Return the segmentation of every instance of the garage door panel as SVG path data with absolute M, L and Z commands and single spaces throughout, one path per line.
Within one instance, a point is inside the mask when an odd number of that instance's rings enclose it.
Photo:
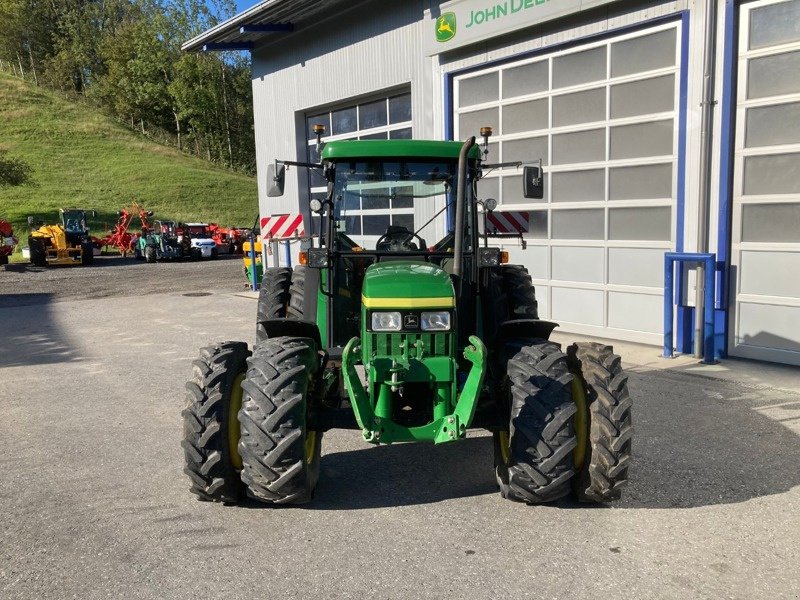
M 552 251 L 552 280 L 594 283 L 604 283 L 604 249 L 589 247 L 569 247 L 553 246 Z
M 659 296 L 620 292 L 609 292 L 609 327 L 628 330 L 655 333 L 661 333 L 663 325 L 662 313 L 663 309 L 663 299 Z
M 792 306 L 780 306 L 742 302 L 739 306 L 737 344 L 772 349 L 800 352 L 800 329 L 797 325 L 800 321 L 800 307 Z
M 800 253 L 790 252 L 742 251 L 741 256 L 741 269 L 740 290 L 741 294 L 772 296 L 780 296 L 800 298 Z M 800 330 L 800 321 L 796 326 Z
M 597 290 L 590 290 L 571 288 L 552 287 L 552 295 L 551 318 L 556 321 L 562 321 L 593 326 L 604 326 L 604 292 Z
M 625 285 L 647 287 L 656 287 L 663 286 L 663 273 L 664 251 L 659 249 L 633 248 L 609 248 L 609 283 L 617 285 Z

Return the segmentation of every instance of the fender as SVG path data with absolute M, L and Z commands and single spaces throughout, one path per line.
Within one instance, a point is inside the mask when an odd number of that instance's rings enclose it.
M 514 339 L 543 339 L 548 340 L 551 333 L 558 325 L 558 323 L 543 320 L 533 319 L 517 319 L 503 322 L 499 327 L 494 342 L 495 348 L 500 348 L 508 341 Z
M 286 318 L 278 318 L 259 321 L 257 324 L 263 326 L 268 338 L 272 338 L 286 336 L 310 338 L 315 341 L 317 349 L 322 348 L 320 333 L 316 323 L 310 321 Z

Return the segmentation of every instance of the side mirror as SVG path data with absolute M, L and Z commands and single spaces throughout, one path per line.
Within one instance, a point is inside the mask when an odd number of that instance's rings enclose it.
M 527 199 L 543 199 L 544 195 L 544 185 L 541 165 L 537 167 L 529 166 L 525 166 L 523 169 L 523 196 Z
M 285 178 L 285 165 L 281 164 L 279 167 L 275 163 L 267 165 L 267 197 L 279 197 L 284 194 Z

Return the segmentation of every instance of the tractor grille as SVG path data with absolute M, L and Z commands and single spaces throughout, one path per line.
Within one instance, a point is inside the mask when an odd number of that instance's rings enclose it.
M 422 333 L 418 334 L 400 333 L 396 334 L 378 333 L 368 333 L 370 355 L 379 356 L 397 356 L 403 353 L 401 345 L 404 341 L 409 349 L 409 354 L 414 355 L 414 345 L 419 339 L 424 345 L 426 356 L 451 356 L 454 340 L 454 333 Z

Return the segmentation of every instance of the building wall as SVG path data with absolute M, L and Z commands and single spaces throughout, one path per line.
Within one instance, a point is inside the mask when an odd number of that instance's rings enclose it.
M 307 147 L 304 116 L 307 111 L 405 87 L 411 87 L 414 138 L 442 139 L 458 132 L 452 112 L 453 81 L 474 69 L 583 44 L 671 19 L 681 20 L 686 39 L 679 71 L 686 81 L 682 115 L 684 124 L 677 149 L 682 156 L 683 176 L 676 179 L 676 209 L 669 249 L 689 252 L 698 251 L 698 217 L 700 208 L 701 120 L 705 2 L 690 0 L 666 2 L 616 2 L 437 56 L 426 55 L 427 42 L 433 34 L 432 18 L 441 13 L 440 2 L 418 0 L 392 3 L 362 2 L 268 45 L 261 46 L 253 52 L 253 82 L 261 215 L 298 211 L 308 198 L 308 183 L 303 170 L 291 170 L 283 199 L 266 199 L 265 165 L 276 157 L 304 160 Z M 727 260 L 729 237 L 726 206 L 732 193 L 728 181 L 729 155 L 734 153 L 731 128 L 722 119 L 727 114 L 736 115 L 736 106 L 731 106 L 730 65 L 725 65 L 725 44 L 733 45 L 736 35 L 730 35 L 740 10 L 733 0 L 718 0 L 716 83 L 712 145 L 709 250 Z M 577 331 L 659 344 L 660 334 L 645 329 L 617 330 L 566 324 Z M 720 304 L 735 307 L 736 279 L 718 290 Z M 734 325 L 737 316 L 718 310 L 718 331 L 724 328 L 729 317 Z M 693 271 L 685 279 L 687 290 L 693 287 Z M 694 295 L 688 294 L 683 300 L 691 307 Z M 656 285 L 644 291 L 656 297 Z M 534 261 L 521 255 L 521 261 Z

